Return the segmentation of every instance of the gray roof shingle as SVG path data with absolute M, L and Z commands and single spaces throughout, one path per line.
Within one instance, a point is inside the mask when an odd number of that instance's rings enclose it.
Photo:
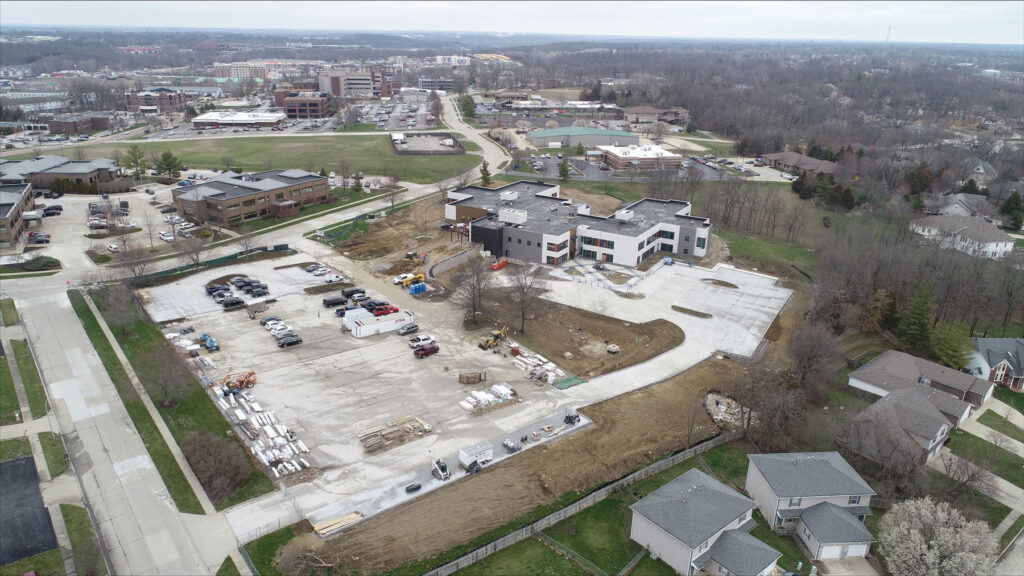
M 913 383 L 920 382 L 924 378 L 964 392 L 971 392 L 985 396 L 994 384 L 965 373 L 895 350 L 888 350 L 850 374 L 850 378 L 855 378 L 891 391 L 896 389 L 908 387 Z
M 843 458 L 839 452 L 825 452 L 766 454 L 752 454 L 748 457 L 765 479 L 778 498 L 795 498 L 861 495 L 874 495 L 875 493 Z
M 697 469 L 692 469 L 631 506 L 633 511 L 654 523 L 692 549 L 698 546 L 755 506 L 754 502 Z
M 755 576 L 781 557 L 781 553 L 746 532 L 739 530 L 728 530 L 721 535 L 709 549 L 709 558 L 726 569 L 731 573 L 738 576 Z
M 803 522 L 811 532 L 820 544 L 871 543 L 876 541 L 864 524 L 845 509 L 829 502 L 822 502 L 804 510 L 800 517 Z
M 973 338 L 971 341 L 974 347 L 986 360 L 991 368 L 1005 361 L 1009 364 L 1011 376 L 1016 377 L 1024 377 L 1024 338 Z
M 989 243 L 998 243 L 1013 242 L 1013 238 L 991 223 L 987 222 L 984 218 L 954 214 L 929 216 L 913 221 L 913 225 L 919 228 L 933 228 L 939 231 L 939 235 L 946 236 L 958 235 L 982 244 Z
M 861 412 L 852 420 L 849 447 L 859 454 L 879 462 L 896 454 L 915 461 L 930 445 L 931 439 L 935 438 L 943 427 L 949 425 L 949 421 L 921 391 L 922 387 L 902 389 L 889 393 Z

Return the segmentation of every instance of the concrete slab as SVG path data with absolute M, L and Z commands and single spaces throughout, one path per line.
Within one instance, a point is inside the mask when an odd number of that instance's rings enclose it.
M 864 558 L 848 558 L 844 560 L 827 560 L 817 561 L 821 568 L 820 573 L 824 575 L 849 576 L 881 576 L 883 573 L 877 570 L 875 566 L 871 562 Z

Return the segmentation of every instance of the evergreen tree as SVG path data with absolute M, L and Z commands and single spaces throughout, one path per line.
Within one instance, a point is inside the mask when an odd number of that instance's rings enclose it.
M 931 316 L 932 310 L 931 295 L 928 288 L 920 285 L 910 301 L 905 312 L 901 315 L 898 327 L 898 334 L 902 344 L 909 348 L 915 348 L 929 341 L 931 330 Z
M 173 154 L 170 150 L 165 150 L 160 156 L 157 161 L 158 171 L 167 175 L 171 175 L 179 173 L 182 165 L 180 159 Z
M 945 366 L 958 370 L 962 369 L 970 359 L 972 352 L 969 333 L 966 327 L 960 324 L 952 325 L 947 324 L 935 328 L 929 339 L 929 348 L 935 361 Z
M 481 183 L 485 186 L 489 187 L 492 182 L 492 175 L 489 169 L 488 163 L 485 159 L 481 166 L 480 171 Z
M 1000 213 L 1008 217 L 1006 225 L 1016 230 L 1021 228 L 1024 223 L 1024 205 L 1019 191 L 1014 191 L 1000 207 Z
M 849 186 L 842 189 L 839 200 L 840 205 L 841 205 L 847 209 L 853 209 L 856 205 L 856 201 Z
M 580 141 L 577 145 L 575 153 L 578 156 L 585 156 L 586 151 L 584 146 L 583 145 Z
M 327 172 L 323 169 L 325 168 L 321 168 L 319 172 L 319 174 L 321 177 L 325 177 L 327 176 Z
M 686 133 L 688 134 L 692 134 L 697 132 L 697 125 L 693 122 L 689 122 L 686 127 Z
M 357 178 L 352 178 L 351 191 L 357 194 L 363 192 L 363 186 L 361 180 Z
M 568 161 L 567 157 L 564 157 L 560 163 L 558 167 L 559 173 L 559 178 L 560 182 L 564 184 L 568 182 L 570 178 L 570 173 Z
M 467 119 L 476 119 L 475 104 L 472 97 L 468 95 L 465 95 L 460 102 L 460 109 L 463 116 Z
M 975 180 L 972 178 L 967 180 L 964 185 L 959 188 L 958 192 L 968 194 L 980 194 L 981 191 Z

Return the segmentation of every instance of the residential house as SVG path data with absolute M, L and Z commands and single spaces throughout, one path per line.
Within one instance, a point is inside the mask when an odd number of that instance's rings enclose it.
M 889 393 L 855 416 L 851 423 L 847 445 L 855 453 L 886 466 L 905 469 L 922 464 L 939 454 L 941 446 L 948 437 L 951 423 L 929 400 L 920 387 L 900 389 Z
M 974 351 L 967 366 L 968 371 L 972 374 L 1014 391 L 1024 391 L 1024 338 L 971 338 Z
M 936 199 L 928 198 L 924 199 L 926 213 L 936 215 L 983 216 L 988 212 L 987 196 L 976 194 L 956 193 L 942 196 Z
M 884 396 L 894 391 L 907 388 L 916 388 L 923 392 L 930 402 L 955 426 L 960 427 L 974 408 L 981 406 L 993 394 L 994 384 L 965 373 L 898 351 L 890 350 L 881 354 L 849 375 L 849 385 L 878 396 Z
M 28 183 L 0 185 L 0 248 L 10 248 L 17 245 L 22 234 L 26 229 L 28 225 L 24 214 L 33 210 L 35 206 L 34 196 L 32 190 L 32 185 Z
M 645 106 L 635 106 L 624 109 L 626 120 L 634 124 L 649 123 L 653 123 L 659 120 L 659 118 L 667 112 L 666 110 L 644 105 Z
M 633 514 L 629 537 L 654 554 L 680 574 L 691 575 L 699 572 L 716 575 L 764 576 L 773 573 L 782 554 L 749 534 L 757 525 L 751 516 L 756 503 L 698 469 L 693 468 L 631 506 Z
M 765 154 L 764 159 L 769 166 L 792 173 L 799 174 L 814 173 L 835 175 L 838 170 L 838 166 L 833 162 L 813 158 L 796 152 L 787 151 L 777 153 Z
M 690 114 L 687 109 L 679 107 L 674 107 L 665 111 L 659 118 L 660 121 L 673 125 L 687 125 L 690 120 Z
M 996 179 L 998 172 L 991 164 L 978 158 L 973 158 L 966 160 L 969 166 L 970 174 L 969 178 L 973 178 L 979 186 L 984 186 Z
M 268 216 L 288 216 L 297 212 L 298 207 L 324 203 L 330 201 L 328 178 L 298 169 L 284 170 L 277 169 L 253 173 L 224 173 L 197 184 L 171 189 L 175 205 L 182 214 L 196 220 L 232 227 L 242 222 Z
M 855 558 L 867 556 L 875 539 L 864 524 L 865 517 L 871 514 L 870 501 L 875 493 L 838 452 L 816 452 L 812 453 L 750 454 L 745 489 L 776 533 L 794 535 L 797 543 L 803 547 L 814 560 Z
M 1014 239 L 984 218 L 951 214 L 947 215 L 929 216 L 912 221 L 910 225 L 911 230 L 925 237 L 938 242 L 941 247 L 955 249 L 972 256 L 997 259 L 1005 257 L 1013 251 Z

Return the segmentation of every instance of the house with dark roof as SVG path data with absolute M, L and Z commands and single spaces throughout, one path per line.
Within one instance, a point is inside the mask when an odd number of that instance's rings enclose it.
M 749 461 L 745 489 L 776 533 L 793 535 L 795 540 L 815 560 L 856 558 L 867 556 L 874 539 L 863 521 L 870 513 L 870 498 L 876 494 L 838 452 L 816 452 L 812 453 L 748 454 Z
M 816 159 L 796 152 L 787 151 L 784 152 L 765 154 L 764 159 L 769 166 L 782 170 L 798 174 L 804 174 L 808 172 L 836 175 L 838 166 L 834 162 Z
M 906 388 L 918 388 L 938 410 L 955 426 L 960 426 L 975 408 L 980 406 L 992 396 L 995 384 L 971 375 L 901 352 L 888 350 L 849 374 L 849 385 L 878 396 L 884 396 L 894 391 Z
M 977 194 L 955 193 L 937 197 L 923 197 L 926 213 L 936 215 L 980 216 L 985 214 L 989 211 L 988 196 Z
M 630 107 L 624 110 L 626 120 L 634 124 L 647 123 L 652 123 L 658 121 L 660 117 L 670 111 L 650 106 L 643 105 Z
M 938 454 L 949 433 L 952 424 L 928 399 L 922 391 L 923 387 L 901 389 L 889 393 L 855 416 L 851 422 L 847 445 L 853 452 L 878 463 L 899 469 L 909 469 L 926 462 Z
M 974 348 L 971 358 L 967 365 L 967 369 L 971 374 L 1015 391 L 1024 391 L 1024 338 L 972 338 L 971 342 Z
M 182 214 L 197 221 L 214 223 L 223 226 L 235 226 L 241 222 L 269 216 L 285 217 L 297 214 L 300 207 L 328 202 L 330 198 L 328 178 L 317 174 L 296 169 L 276 170 L 240 174 L 231 172 L 224 173 L 205 181 L 172 189 L 172 195 L 175 205 Z
M 1011 253 L 1014 247 L 1014 239 L 984 218 L 953 214 L 929 216 L 912 221 L 910 225 L 911 230 L 931 240 L 938 242 L 941 247 L 955 249 L 975 257 L 983 257 L 996 259 L 1005 257 Z
M 773 573 L 782 554 L 749 534 L 756 526 L 752 513 L 756 503 L 698 469 L 691 469 L 630 507 L 633 512 L 630 537 L 649 551 L 656 554 L 677 572 L 688 576 L 698 573 L 752 576 L 763 576 Z

